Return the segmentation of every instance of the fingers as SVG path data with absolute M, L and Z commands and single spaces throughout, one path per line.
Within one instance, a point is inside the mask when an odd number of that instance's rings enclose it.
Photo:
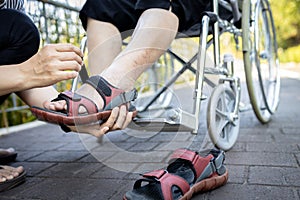
M 76 65 L 80 66 L 77 68 L 79 69 L 81 65 L 82 67 L 83 62 L 81 57 L 78 55 L 74 53 L 76 52 L 61 52 L 60 55 L 59 60 L 65 63 L 69 63 L 70 66 L 78 66 Z M 79 71 L 78 69 L 77 71 Z
M 128 108 L 124 105 L 122 105 L 122 106 L 114 108 L 109 118 L 106 123 L 102 124 L 109 128 L 109 130 L 118 130 L 126 128 L 131 121 L 132 117 L 132 113 L 130 111 L 128 114 L 127 109 Z
M 61 72 L 57 72 L 56 75 L 58 77 L 59 81 L 61 80 L 65 80 L 72 79 L 78 76 L 79 74 L 78 72 L 74 71 L 59 71 Z
M 52 60 L 56 59 L 61 62 L 64 62 L 62 63 L 56 63 L 60 69 L 65 70 L 71 70 L 80 71 L 81 67 L 83 63 L 82 58 L 83 58 L 83 54 L 79 48 L 73 45 L 69 44 L 49 44 L 44 47 L 45 51 L 45 56 L 46 56 Z
M 75 52 L 76 54 L 82 58 L 83 57 L 83 53 L 81 52 L 80 48 L 77 47 L 73 45 L 69 44 L 56 44 L 55 43 L 56 51 L 61 52 Z
M 117 130 L 122 129 L 123 126 L 126 120 L 127 116 L 127 110 L 126 105 L 125 107 L 124 105 L 120 107 L 117 119 L 114 124 L 112 128 L 112 130 Z
M 96 136 L 94 137 L 99 137 L 107 133 L 107 132 L 116 130 L 125 129 L 129 124 L 132 120 L 133 113 L 127 111 L 127 107 L 124 105 L 122 106 L 113 108 L 110 116 L 106 122 L 100 125 L 93 125 L 70 127 L 72 131 L 86 133 Z M 61 105 L 56 105 L 56 109 L 59 106 Z
M 132 122 L 133 112 L 128 112 L 128 115 L 127 113 L 125 121 L 122 128 L 123 129 L 124 129 Z
M 109 128 L 109 129 L 113 128 L 114 125 L 118 118 L 120 108 L 119 107 L 115 107 L 114 109 L 113 107 L 110 117 L 108 119 L 103 125 Z

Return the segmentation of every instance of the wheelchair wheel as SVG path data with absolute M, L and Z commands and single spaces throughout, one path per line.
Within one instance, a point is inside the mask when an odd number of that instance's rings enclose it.
M 170 78 L 174 72 L 174 68 L 168 63 L 166 63 L 170 60 L 164 57 L 168 55 L 163 55 L 160 60 L 155 63 L 145 72 L 140 76 L 136 83 L 136 87 L 138 91 L 138 97 L 133 104 L 137 108 L 138 112 L 138 117 L 143 118 L 156 118 L 162 116 L 165 112 L 166 109 L 170 106 L 173 96 L 172 86 L 166 89 L 166 90 L 156 97 L 155 96 L 162 88 L 165 84 Z
M 242 28 L 243 32 L 242 38 L 243 42 L 244 61 L 247 85 L 250 99 L 255 114 L 261 123 L 265 123 L 269 122 L 272 114 L 276 111 L 279 103 L 280 80 L 279 69 L 279 63 L 277 51 L 277 46 L 275 30 L 271 9 L 268 0 L 258 0 L 256 1 L 244 1 L 243 6 Z
M 207 124 L 209 135 L 214 145 L 221 149 L 226 151 L 232 148 L 236 142 L 238 136 L 239 130 L 239 117 L 234 113 L 235 103 L 236 105 L 235 95 L 231 88 L 230 88 L 224 84 L 220 84 L 214 89 L 209 100 L 207 109 Z

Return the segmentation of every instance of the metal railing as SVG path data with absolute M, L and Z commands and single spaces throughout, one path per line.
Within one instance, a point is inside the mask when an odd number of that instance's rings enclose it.
M 70 6 L 65 0 L 63 3 L 57 1 L 49 0 L 28 0 L 26 7 L 26 11 L 32 18 L 34 22 L 40 31 L 41 35 L 41 39 L 42 45 L 49 43 L 57 43 L 62 42 L 75 43 L 79 43 L 80 35 L 84 32 L 82 28 L 81 23 L 78 16 L 79 7 Z
M 51 43 L 71 43 L 76 45 L 80 45 L 80 40 L 84 34 L 84 31 L 81 25 L 78 15 L 80 8 L 79 1 L 75 1 L 69 0 L 65 1 L 45 0 L 27 0 L 27 3 L 25 7 L 26 13 L 31 17 L 35 24 L 38 28 L 40 32 L 41 40 L 41 46 Z M 23 104 L 19 105 L 18 97 L 14 93 L 11 96 L 11 106 L 0 109 L 0 113 L 16 111 L 26 109 L 29 107 Z

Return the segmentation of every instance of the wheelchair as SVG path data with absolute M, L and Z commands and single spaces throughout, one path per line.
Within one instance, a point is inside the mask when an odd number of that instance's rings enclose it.
M 195 38 L 198 44 L 196 53 L 187 60 L 179 55 L 170 47 L 160 59 L 148 70 L 142 74 L 138 81 L 137 86 L 140 95 L 134 104 L 138 111 L 138 115 L 129 126 L 130 129 L 156 131 L 169 131 L 173 132 L 188 131 L 195 134 L 199 133 L 201 108 L 204 100 L 207 104 L 206 117 L 206 127 L 211 140 L 216 147 L 223 150 L 230 150 L 237 141 L 240 123 L 240 112 L 252 107 L 256 117 L 262 123 L 269 123 L 279 104 L 280 83 L 279 64 L 275 28 L 270 5 L 268 0 L 212 0 L 211 10 L 204 12 L 201 23 L 197 29 L 187 34 L 178 35 L 178 38 Z M 224 49 L 220 47 L 220 38 L 225 34 L 231 34 L 237 47 L 242 42 L 242 60 L 248 93 L 251 106 L 245 106 L 241 100 L 241 77 L 236 72 L 234 62 L 234 55 L 223 53 Z M 190 98 L 193 102 L 193 109 L 189 111 L 171 105 L 174 98 L 173 92 L 179 79 L 185 71 L 190 71 L 193 75 L 193 94 Z M 205 84 L 213 88 L 209 96 L 205 95 L 204 90 Z M 86 79 L 88 75 L 84 70 L 80 71 L 80 79 Z M 72 90 L 76 90 L 79 78 L 75 78 L 72 85 Z M 82 51 L 86 50 L 86 38 L 83 38 L 81 46 Z M 210 54 L 213 58 L 210 64 L 207 59 L 208 49 L 212 49 Z M 180 63 L 181 67 L 175 71 L 174 62 Z M 211 80 L 211 76 L 218 76 L 218 81 Z M 223 60 L 220 59 L 223 54 Z

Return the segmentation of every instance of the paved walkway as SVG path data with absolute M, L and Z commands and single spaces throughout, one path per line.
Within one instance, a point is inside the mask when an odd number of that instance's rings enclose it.
M 15 147 L 19 153 L 15 166 L 22 165 L 27 169 L 27 182 L 9 191 L 0 194 L 0 200 L 24 199 L 63 200 L 67 199 L 78 200 L 120 200 L 125 192 L 131 189 L 139 173 L 165 166 L 169 155 L 175 149 L 181 147 L 188 147 L 196 149 L 203 149 L 207 148 L 205 131 L 196 136 L 189 133 L 158 133 L 130 131 L 111 133 L 99 140 L 87 135 L 65 134 L 56 125 L 45 125 L 7 135 L 0 138 L 0 147 Z M 300 79 L 291 79 L 283 78 L 282 82 L 281 103 L 278 110 L 271 123 L 263 126 L 258 122 L 251 111 L 246 112 L 241 115 L 241 124 L 240 135 L 234 148 L 226 153 L 226 162 L 229 172 L 229 180 L 228 184 L 214 191 L 197 195 L 192 199 L 236 199 L 240 200 L 259 199 L 300 199 L 300 96 L 299 91 Z

